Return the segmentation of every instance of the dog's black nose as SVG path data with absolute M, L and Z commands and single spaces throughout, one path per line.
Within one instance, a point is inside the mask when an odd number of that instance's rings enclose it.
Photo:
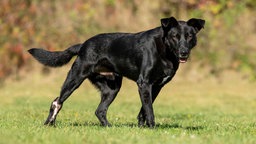
M 188 55 L 188 51 L 186 50 L 181 50 L 180 52 L 180 56 L 184 57 Z

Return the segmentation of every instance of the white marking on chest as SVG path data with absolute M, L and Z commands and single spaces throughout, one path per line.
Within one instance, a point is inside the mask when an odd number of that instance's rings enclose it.
M 163 78 L 161 83 L 160 84 L 160 85 L 166 83 L 166 82 L 170 77 L 171 76 L 167 76 Z

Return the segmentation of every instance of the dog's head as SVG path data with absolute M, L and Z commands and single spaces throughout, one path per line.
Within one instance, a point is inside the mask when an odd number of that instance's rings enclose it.
M 163 30 L 163 40 L 166 46 L 171 49 L 179 60 L 180 63 L 185 63 L 189 57 L 190 51 L 196 44 L 197 42 L 196 34 L 204 27 L 205 21 L 205 20 L 200 19 L 192 18 L 186 22 L 184 21 L 178 21 L 173 17 L 169 17 L 171 18 L 165 18 L 161 19 L 161 26 Z

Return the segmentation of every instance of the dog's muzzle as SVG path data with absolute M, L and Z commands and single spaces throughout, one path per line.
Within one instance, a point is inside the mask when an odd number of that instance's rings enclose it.
M 179 61 L 180 63 L 184 63 L 188 61 L 187 60 L 189 56 L 189 51 L 185 50 L 186 49 L 181 49 L 179 53 Z

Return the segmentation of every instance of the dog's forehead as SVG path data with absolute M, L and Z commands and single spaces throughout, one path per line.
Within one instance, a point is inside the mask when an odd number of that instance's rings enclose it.
M 186 24 L 188 23 L 184 21 L 178 21 L 179 25 L 178 27 L 178 31 L 183 32 L 192 32 L 193 30 L 194 29 L 190 26 Z
M 184 21 L 179 21 L 177 22 L 181 25 L 185 25 L 187 23 Z

